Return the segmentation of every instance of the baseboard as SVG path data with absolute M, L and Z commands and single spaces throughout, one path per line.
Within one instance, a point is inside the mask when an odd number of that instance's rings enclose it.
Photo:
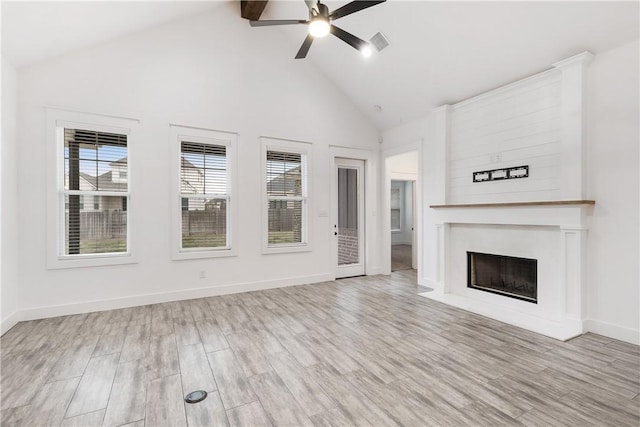
M 561 318 L 556 320 L 541 317 L 534 314 L 526 313 L 512 309 L 503 307 L 484 301 L 480 301 L 463 296 L 448 293 L 444 293 L 437 291 L 420 293 L 419 295 L 455 307 L 537 333 L 551 337 L 558 340 L 565 341 L 580 335 L 583 333 L 583 323 L 577 320 L 566 318 Z
M 593 319 L 588 319 L 584 321 L 584 327 L 585 331 L 591 332 L 608 337 L 633 344 L 640 345 L 640 330 L 630 328 L 614 324 Z
M 22 320 L 21 317 L 21 311 L 17 311 L 4 318 L 0 323 L 0 335 L 3 335 L 20 321 Z
M 419 277 L 418 280 L 418 284 L 422 286 L 428 287 L 434 289 L 437 287 L 437 283 L 435 280 L 425 277 Z
M 332 274 L 327 273 L 308 276 L 292 277 L 274 280 L 241 283 L 230 285 L 220 285 L 207 287 L 140 295 L 103 300 L 98 300 L 62 305 L 39 307 L 25 309 L 18 312 L 19 321 L 31 320 L 115 309 L 175 301 L 254 291 L 329 281 L 333 280 Z M 2 326 L 4 332 L 4 320 Z

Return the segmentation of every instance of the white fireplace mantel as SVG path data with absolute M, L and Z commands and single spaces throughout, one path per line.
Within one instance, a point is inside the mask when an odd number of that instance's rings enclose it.
M 419 282 L 435 290 L 421 295 L 455 306 L 562 340 L 568 339 L 583 333 L 586 292 L 586 240 L 595 202 L 586 199 L 585 125 L 587 69 L 594 55 L 584 52 L 553 64 L 548 70 L 454 104 L 440 107 L 429 116 L 429 133 L 423 145 L 422 158 L 425 169 L 423 199 L 430 207 L 424 210 L 423 243 L 424 264 Z M 536 304 L 467 287 L 467 252 L 490 253 L 538 260 L 538 299 Z M 473 172 L 528 165 L 531 173 L 523 179 L 512 179 L 487 182 L 472 182 Z
M 558 200 L 556 201 L 520 202 L 498 203 L 466 204 L 431 205 L 430 208 L 436 209 L 436 224 L 453 223 L 497 224 L 551 226 L 586 228 L 588 219 L 595 204 L 594 200 Z
M 584 273 L 586 262 L 585 252 L 588 223 L 595 202 L 588 200 L 501 203 L 487 204 L 445 205 L 429 206 L 436 211 L 435 223 L 437 230 L 437 255 L 438 265 L 434 290 L 420 295 L 436 300 L 561 340 L 566 340 L 583 333 L 583 324 L 586 289 L 586 277 Z M 540 301 L 538 306 L 524 302 L 517 302 L 503 296 L 487 296 L 474 289 L 462 288 L 460 283 L 454 284 L 450 250 L 451 226 L 456 224 L 472 224 L 481 227 L 492 227 L 491 232 L 499 239 L 499 229 L 494 226 L 525 226 L 534 237 L 538 229 L 543 234 L 553 230 L 558 233 L 556 240 L 560 246 L 552 248 L 560 255 L 556 262 L 559 275 L 552 283 L 539 283 L 539 286 L 560 287 L 544 294 L 552 293 L 558 297 L 551 301 Z

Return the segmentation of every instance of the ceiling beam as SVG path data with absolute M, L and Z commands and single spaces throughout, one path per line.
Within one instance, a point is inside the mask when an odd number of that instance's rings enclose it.
M 259 20 L 259 19 L 267 4 L 269 0 L 240 0 L 241 8 L 241 17 L 250 20 Z

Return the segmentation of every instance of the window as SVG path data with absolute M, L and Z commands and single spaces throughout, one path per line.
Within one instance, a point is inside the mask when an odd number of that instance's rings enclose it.
M 227 187 L 228 183 L 227 174 L 227 155 L 225 146 L 181 141 L 181 204 L 182 208 L 181 226 L 182 234 L 181 245 L 182 249 L 191 248 L 227 248 L 227 206 L 228 200 Z
M 173 259 L 186 259 L 234 255 L 232 248 L 232 219 L 238 216 L 231 214 L 233 205 L 232 190 L 233 154 L 235 150 L 236 134 L 203 129 L 178 126 L 172 126 L 174 145 L 174 153 L 178 164 L 176 176 L 178 178 L 174 211 L 176 216 Z
M 50 164 L 55 166 L 48 169 L 47 224 L 47 264 L 49 268 L 59 268 L 117 264 L 135 262 L 131 256 L 130 226 L 131 222 L 129 208 L 131 195 L 129 185 L 129 147 L 132 129 L 135 120 L 61 110 L 47 109 L 47 125 L 49 142 L 47 154 Z
M 73 127 L 63 127 L 64 149 L 64 185 L 60 193 L 65 202 L 64 217 L 64 234 L 60 242 L 59 255 L 67 256 L 115 253 L 124 253 L 128 252 L 127 237 L 127 219 L 126 200 L 129 196 L 127 182 L 114 180 L 114 175 L 118 169 L 128 169 L 127 135 L 95 131 Z M 85 209 L 85 198 L 102 201 L 103 209 Z
M 264 248 L 266 252 L 282 252 L 308 250 L 308 173 L 307 168 L 309 143 L 276 140 L 264 138 L 263 143 L 264 169 L 266 205 Z
M 401 216 L 402 194 L 402 188 L 398 182 L 392 180 L 391 188 L 390 201 L 390 205 L 391 231 L 397 232 L 401 231 Z

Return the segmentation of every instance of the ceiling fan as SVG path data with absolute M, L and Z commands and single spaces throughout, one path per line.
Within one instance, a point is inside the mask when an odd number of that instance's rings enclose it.
M 304 24 L 308 24 L 309 32 L 298 52 L 295 58 L 300 59 L 305 58 L 314 39 L 323 37 L 331 33 L 356 49 L 364 53 L 369 43 L 342 29 L 332 24 L 332 22 L 340 18 L 384 2 L 387 0 L 369 1 L 353 1 L 331 12 L 329 10 L 327 6 L 316 0 L 304 0 L 309 9 L 309 20 L 250 20 L 251 27 Z

